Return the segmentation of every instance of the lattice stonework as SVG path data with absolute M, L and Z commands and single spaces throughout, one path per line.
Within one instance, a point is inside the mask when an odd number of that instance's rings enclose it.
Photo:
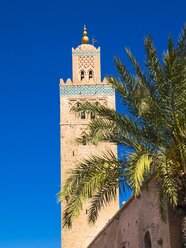
M 115 94 L 115 90 L 108 85 L 69 85 L 71 86 L 63 85 L 65 86 L 60 86 L 60 94 L 63 95 L 72 95 L 70 96 L 77 95 L 113 95 Z
M 94 57 L 92 56 L 79 56 L 78 59 L 78 65 L 79 69 L 82 68 L 86 68 L 84 69 L 89 68 L 94 68 Z

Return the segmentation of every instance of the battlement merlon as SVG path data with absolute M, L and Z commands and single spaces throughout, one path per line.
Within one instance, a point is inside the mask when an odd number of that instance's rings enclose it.
M 107 79 L 106 76 L 103 80 L 103 81 L 96 80 L 90 79 L 86 80 L 86 78 L 81 81 L 77 81 L 73 82 L 69 77 L 66 81 L 66 82 L 62 79 L 60 79 L 60 86 L 65 86 L 72 85 L 70 86 L 77 85 L 82 85 L 80 86 L 85 85 L 107 85 L 109 84 Z

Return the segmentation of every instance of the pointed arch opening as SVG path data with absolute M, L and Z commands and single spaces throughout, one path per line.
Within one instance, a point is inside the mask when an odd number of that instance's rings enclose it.
M 149 231 L 148 230 L 145 234 L 144 239 L 144 248 L 152 248 L 151 239 Z
M 94 75 L 94 73 L 92 69 L 90 69 L 88 73 L 89 80 L 92 79 L 93 79 Z
M 82 70 L 80 72 L 80 80 L 82 81 L 85 77 L 85 72 L 86 71 Z
M 93 111 L 91 111 L 90 114 L 91 119 L 95 119 L 95 112 Z
M 81 119 L 86 119 L 86 115 L 85 111 L 83 111 L 80 113 Z

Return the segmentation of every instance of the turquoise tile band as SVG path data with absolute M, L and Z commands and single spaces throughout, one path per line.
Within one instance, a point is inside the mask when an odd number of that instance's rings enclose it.
M 73 57 L 75 55 L 76 56 L 91 55 L 100 55 L 100 51 L 85 51 L 87 50 L 83 51 L 77 51 L 76 50 L 72 51 L 72 53 Z
M 64 86 L 60 86 L 60 94 L 65 96 L 66 95 L 100 95 L 113 95 L 115 94 L 115 90 L 109 85 L 67 85 L 69 86 L 65 85 Z

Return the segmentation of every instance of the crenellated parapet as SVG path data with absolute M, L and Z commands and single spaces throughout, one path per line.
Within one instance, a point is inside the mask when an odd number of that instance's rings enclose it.
M 88 81 L 86 85 L 85 83 L 81 84 L 80 82 L 72 82 L 71 79 L 67 79 L 67 80 L 65 83 L 63 79 L 60 80 L 60 94 L 63 95 L 113 95 L 115 94 L 115 90 L 109 85 L 105 77 L 104 80 L 101 82 L 99 82 L 96 84 L 93 82 Z
M 83 81 L 75 81 L 73 82 L 69 77 L 66 81 L 66 82 L 62 79 L 60 79 L 60 84 L 61 86 L 66 85 L 96 85 L 94 84 L 98 85 L 97 84 L 99 85 L 108 84 L 108 82 L 106 78 L 106 77 L 102 80 L 104 81 L 100 81 L 96 80 L 95 81 L 92 79 L 86 80 L 85 78 L 81 80 Z

